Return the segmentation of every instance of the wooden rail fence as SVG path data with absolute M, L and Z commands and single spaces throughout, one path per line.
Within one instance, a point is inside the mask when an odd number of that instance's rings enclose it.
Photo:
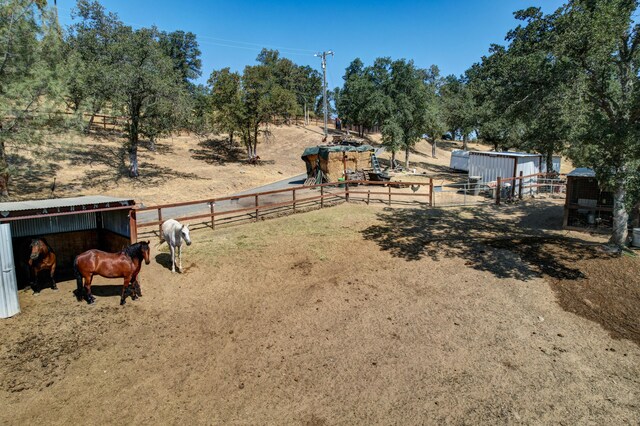
M 417 203 L 420 198 L 425 200 L 422 204 L 433 205 L 433 182 L 431 178 L 428 182 L 401 182 L 349 181 L 328 183 L 309 186 L 298 186 L 268 191 L 184 202 L 137 208 L 130 223 L 132 236 L 137 236 L 140 228 L 157 227 L 160 234 L 162 222 L 170 217 L 180 221 L 191 221 L 200 220 L 212 229 L 216 229 L 216 224 L 226 219 L 228 223 L 250 220 L 257 221 L 269 214 L 287 211 L 294 213 L 304 208 L 324 208 L 328 203 L 361 201 L 367 204 L 377 201 L 390 205 L 401 197 L 407 202 Z M 140 215 L 145 212 L 155 212 L 154 219 L 140 220 Z M 199 211 L 189 212 L 183 208 L 194 207 Z

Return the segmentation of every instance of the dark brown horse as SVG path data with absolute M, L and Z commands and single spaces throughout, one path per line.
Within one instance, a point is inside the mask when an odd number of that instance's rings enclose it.
M 137 278 L 143 259 L 146 264 L 150 264 L 150 254 L 149 241 L 132 244 L 119 253 L 109 253 L 98 250 L 89 250 L 77 256 L 74 261 L 74 269 L 77 281 L 76 296 L 80 302 L 83 298 L 90 304 L 94 303 L 95 299 L 91 292 L 91 282 L 94 275 L 100 275 L 107 278 L 124 278 L 120 304 L 124 306 L 125 300 L 131 290 L 128 286 L 133 285 L 132 301 L 141 295 L 140 288 Z
M 35 294 L 39 293 L 40 289 L 38 283 L 38 274 L 43 270 L 49 270 L 49 274 L 51 283 L 51 287 L 53 290 L 57 290 L 57 286 L 54 277 L 56 266 L 56 255 L 51 247 L 44 238 L 38 238 L 36 239 L 32 239 L 30 246 L 31 251 L 28 263 L 30 271 L 31 287 Z

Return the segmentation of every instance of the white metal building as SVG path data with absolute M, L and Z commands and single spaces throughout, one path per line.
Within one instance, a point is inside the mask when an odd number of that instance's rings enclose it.
M 468 172 L 469 170 L 469 151 L 459 150 L 453 150 L 451 153 L 450 168 L 457 171 L 461 171 Z
M 504 178 L 514 178 L 519 176 L 521 171 L 523 176 L 526 176 L 541 173 L 541 165 L 543 162 L 543 156 L 539 154 L 522 153 L 514 152 L 481 152 L 469 151 L 469 177 L 481 177 L 481 182 L 485 184 L 496 181 L 498 177 Z M 525 193 L 535 193 L 535 188 L 531 186 L 537 183 L 537 177 L 531 177 L 523 180 L 525 189 Z M 515 181 L 515 185 L 511 185 L 514 194 L 519 191 L 519 181 Z

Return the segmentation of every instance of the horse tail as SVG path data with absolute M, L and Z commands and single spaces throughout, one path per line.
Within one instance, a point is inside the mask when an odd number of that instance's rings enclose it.
M 73 268 L 77 283 L 77 287 L 76 296 L 80 302 L 82 300 L 83 292 L 83 286 L 82 277 L 78 269 L 78 256 L 75 256 L 73 264 Z

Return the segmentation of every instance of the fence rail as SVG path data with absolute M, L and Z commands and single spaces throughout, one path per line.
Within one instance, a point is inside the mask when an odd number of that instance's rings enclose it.
M 344 202 L 382 203 L 388 205 L 396 204 L 403 205 L 417 204 L 431 207 L 468 206 L 515 201 L 529 195 L 546 194 L 561 194 L 565 192 L 564 180 L 560 178 L 551 178 L 544 174 L 535 174 L 510 178 L 498 178 L 496 182 L 487 184 L 469 181 L 461 183 L 444 183 L 435 186 L 432 177 L 428 181 L 410 182 L 393 181 L 389 182 L 355 180 L 336 182 L 307 186 L 301 185 L 289 188 L 159 205 L 136 209 L 132 226 L 132 234 L 137 237 L 139 229 L 150 229 L 146 232 L 161 234 L 161 224 L 168 218 L 188 222 L 199 221 L 198 223 L 215 230 L 216 226 L 244 223 L 259 220 L 269 216 L 294 213 L 299 211 L 319 208 Z
M 135 236 L 139 229 L 157 227 L 159 233 L 163 221 L 170 217 L 180 221 L 198 221 L 213 229 L 218 225 L 259 220 L 269 215 L 276 215 L 284 212 L 293 213 L 305 209 L 320 208 L 340 202 L 363 202 L 369 204 L 375 202 L 390 204 L 395 203 L 418 203 L 432 206 L 432 182 L 394 182 L 354 181 L 336 182 L 306 186 L 301 185 L 290 188 L 206 199 L 194 201 L 173 203 L 136 209 Z

